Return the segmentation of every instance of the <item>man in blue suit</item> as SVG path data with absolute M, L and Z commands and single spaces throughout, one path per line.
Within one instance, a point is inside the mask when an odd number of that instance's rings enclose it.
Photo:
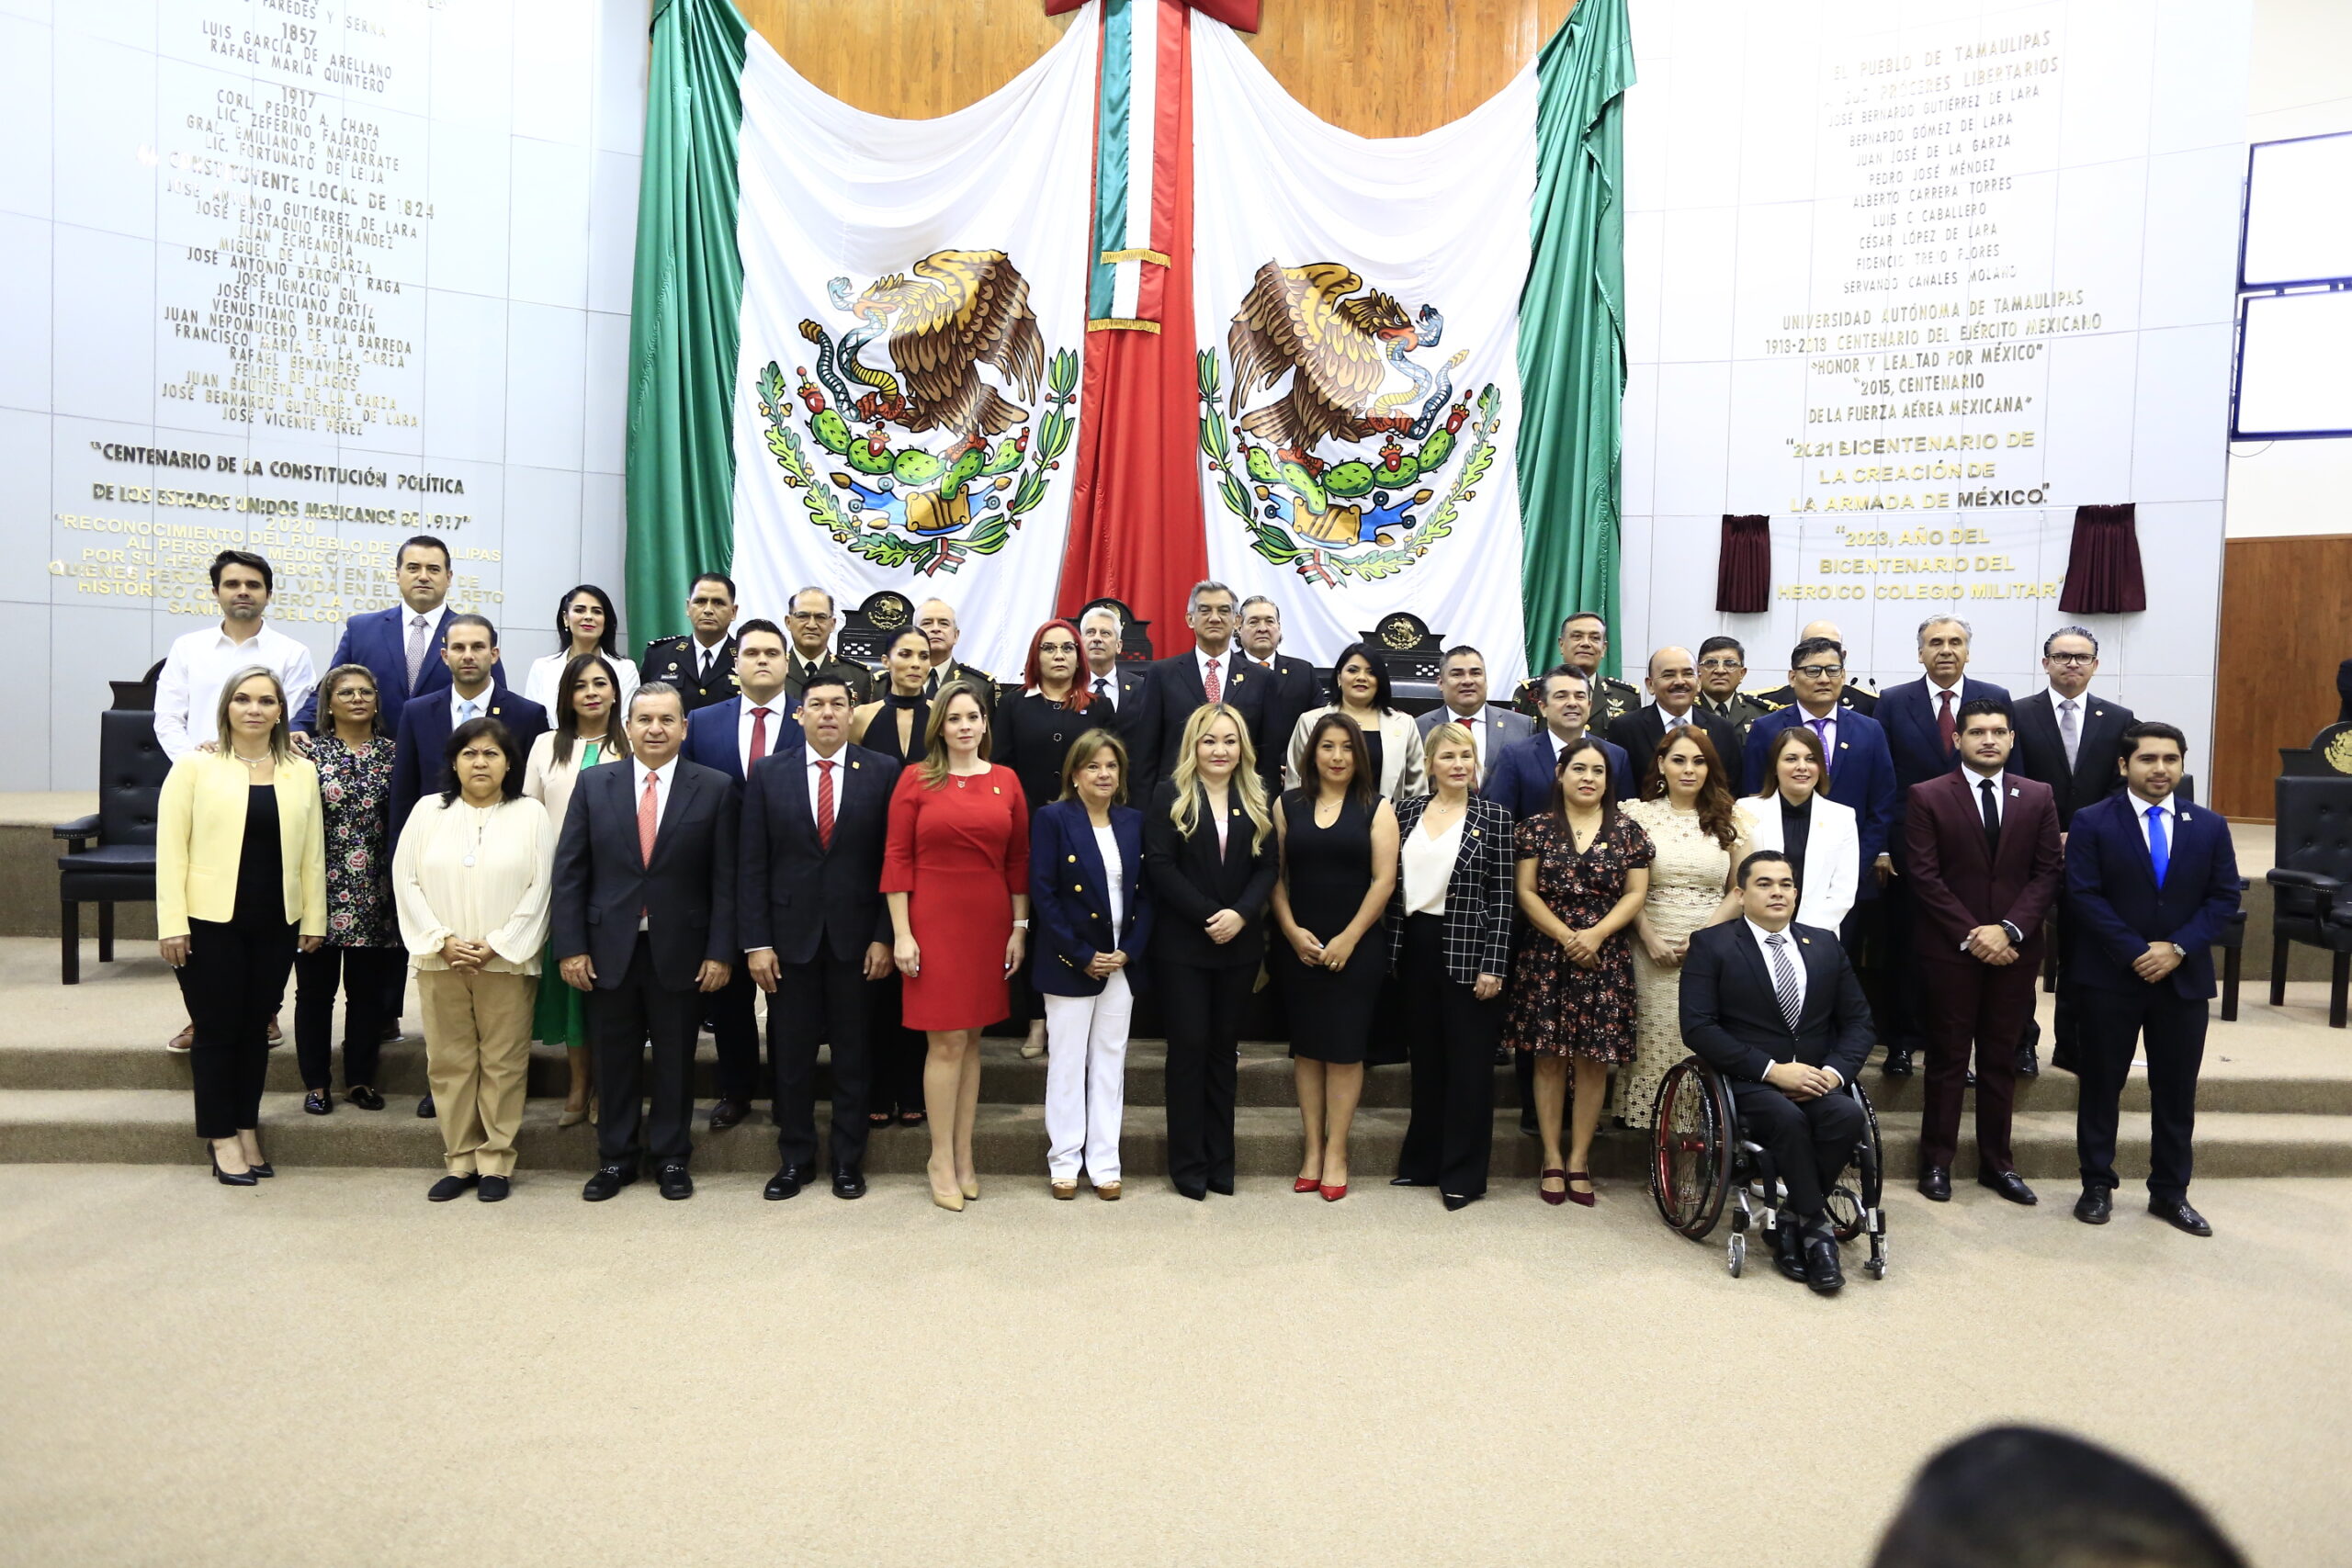
M 441 786 L 446 742 L 458 725 L 472 717 L 492 717 L 505 725 L 524 755 L 514 762 L 519 767 L 536 738 L 548 728 L 545 710 L 507 689 L 495 672 L 500 667 L 495 626 L 481 615 L 464 614 L 451 616 L 442 633 L 446 687 L 422 693 L 403 707 L 398 728 L 391 793 L 393 840 L 397 840 L 417 800 Z
M 1893 1004 L 1883 1022 L 1888 1044 L 1883 1070 L 1891 1076 L 1910 1076 L 1914 1053 L 1923 1046 L 1923 1034 L 1910 1006 L 1914 991 L 1908 966 L 1914 944 L 1910 897 L 1902 881 L 1905 855 L 1905 797 L 1914 785 L 1950 774 L 1958 764 L 1959 708 L 1968 701 L 1989 700 L 2008 704 L 2009 693 L 1997 684 L 1968 679 L 1963 675 L 1971 656 L 1972 629 L 1964 620 L 1937 615 L 1921 623 L 1917 634 L 1917 657 L 1926 673 L 1920 679 L 1888 687 L 1880 694 L 1873 717 L 1883 729 L 1893 759 L 1898 799 L 1888 840 L 1895 874 L 1886 886 L 1883 910 L 1894 983 L 1886 993 Z
M 409 699 L 448 688 L 451 677 L 441 654 L 454 614 L 445 604 L 454 577 L 448 547 L 435 537 L 419 535 L 404 542 L 396 554 L 395 576 L 402 604 L 348 616 L 328 668 L 352 663 L 363 665 L 376 676 L 386 733 L 397 734 L 402 709 Z M 294 729 L 314 734 L 318 721 L 316 693 L 305 700 L 294 719 Z M 493 663 L 491 676 L 501 687 L 505 683 L 503 663 Z
M 1799 641 L 1790 657 L 1791 704 L 1754 719 L 1745 749 L 1741 794 L 1757 795 L 1766 788 L 1766 761 L 1778 736 L 1801 724 L 1815 731 L 1828 764 L 1827 796 L 1855 812 L 1860 845 L 1858 903 L 1845 922 L 1840 940 L 1853 957 L 1875 912 L 1866 915 L 1861 901 L 1876 901 L 1889 862 L 1887 844 L 1897 804 L 1894 769 L 1883 729 L 1873 717 L 1842 702 L 1846 675 L 1843 646 L 1828 637 L 1815 636 Z
M 1505 807 L 1521 821 L 1550 808 L 1557 773 L 1556 759 L 1565 747 L 1585 734 L 1591 701 L 1591 681 L 1580 671 L 1564 663 L 1544 673 L 1537 696 L 1544 720 L 1544 731 L 1501 747 L 1483 778 L 1479 794 Z M 1608 757 L 1613 795 L 1621 801 L 1633 798 L 1636 777 L 1624 750 L 1595 734 L 1593 738 Z
M 2168 723 L 2139 722 L 2128 727 L 2119 743 L 2125 790 L 2075 811 L 2064 853 L 2071 918 L 2079 923 L 2072 976 L 2084 1002 L 2079 1024 L 2077 1144 L 2084 1190 L 2074 1212 L 2085 1224 L 2104 1224 L 2110 1218 L 2120 1098 L 2138 1046 L 2144 1043 L 2153 1118 L 2149 1211 L 2189 1235 L 2210 1236 L 2212 1227 L 2188 1201 L 2196 1087 L 2215 984 L 2211 947 L 2241 899 L 2232 835 L 2221 814 L 2182 803 L 2174 795 L 2185 766 L 2185 738 Z
M 798 749 L 805 743 L 802 727 L 791 719 L 786 686 L 792 669 L 786 635 L 771 620 L 754 619 L 741 624 L 735 637 L 734 668 L 738 694 L 691 710 L 682 755 L 688 761 L 723 773 L 741 787 L 756 763 L 780 751 Z M 718 1096 L 707 1117 L 713 1133 L 736 1127 L 749 1114 L 760 1077 L 760 1045 L 754 1010 L 754 982 L 749 968 L 739 954 L 728 987 L 712 996 L 707 1016 L 718 1056 Z

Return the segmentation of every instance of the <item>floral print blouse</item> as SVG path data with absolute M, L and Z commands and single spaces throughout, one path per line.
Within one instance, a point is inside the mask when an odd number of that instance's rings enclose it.
M 318 738 L 311 757 L 318 769 L 323 815 L 328 917 L 324 943 L 340 947 L 397 948 L 401 945 L 390 878 L 390 809 L 395 746 L 391 738 L 379 737 L 354 751 L 330 732 Z

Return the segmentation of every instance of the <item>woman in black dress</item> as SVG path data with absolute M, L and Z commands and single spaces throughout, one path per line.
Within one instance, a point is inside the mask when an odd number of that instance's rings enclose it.
M 1078 629 L 1069 621 L 1057 619 L 1046 622 L 1034 634 L 1019 691 L 1008 690 L 1000 697 L 991 737 L 991 761 L 1014 770 L 1034 816 L 1061 795 L 1063 771 L 1070 746 L 1091 726 L 1086 715 L 1093 694 L 1077 679 L 1082 667 Z M 1044 1055 L 1046 1043 L 1044 1010 L 1025 969 L 1011 977 L 1012 1018 L 1028 1026 L 1021 1055 L 1027 1059 Z
M 894 636 L 887 647 L 882 696 L 857 708 L 853 716 L 851 741 L 906 765 L 922 761 L 930 707 L 922 692 L 932 667 L 927 637 L 910 626 Z M 869 1128 L 888 1126 L 894 1119 L 902 1126 L 920 1126 L 927 1120 L 922 1076 L 928 1050 L 926 1036 L 901 1025 L 901 980 L 895 969 L 886 978 L 872 983 L 871 1080 L 868 1114 Z
M 1304 1156 L 1295 1192 L 1319 1190 L 1326 1201 L 1344 1198 L 1348 1187 L 1347 1137 L 1362 1089 L 1368 1041 L 1388 961 L 1383 918 L 1396 875 L 1399 836 L 1395 811 L 1377 793 L 1362 731 L 1351 718 L 1332 712 L 1315 721 L 1304 752 L 1313 771 L 1309 784 L 1284 794 L 1275 813 L 1283 867 L 1272 898 L 1282 943 L 1278 960 L 1292 1024 L 1292 1054 L 1305 1138 Z

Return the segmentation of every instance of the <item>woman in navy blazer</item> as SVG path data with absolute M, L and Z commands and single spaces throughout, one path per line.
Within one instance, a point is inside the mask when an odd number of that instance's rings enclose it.
M 1097 728 L 1080 735 L 1060 764 L 1060 797 L 1035 812 L 1031 824 L 1030 883 L 1035 932 L 1030 977 L 1045 1002 L 1048 1066 L 1046 1110 L 1051 1189 L 1056 1199 L 1074 1198 L 1081 1160 L 1101 1199 L 1116 1200 L 1121 1192 L 1119 1149 L 1126 1049 L 1135 993 L 1144 987 L 1144 968 L 1136 963 L 1149 940 L 1153 916 L 1143 874 L 1142 813 L 1125 805 L 1128 761 L 1125 746 L 1113 730 Z

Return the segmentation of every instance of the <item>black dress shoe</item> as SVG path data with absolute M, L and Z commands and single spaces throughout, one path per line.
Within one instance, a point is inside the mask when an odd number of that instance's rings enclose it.
M 687 1167 L 682 1163 L 673 1163 L 661 1166 L 656 1177 L 659 1192 L 663 1199 L 675 1201 L 690 1198 L 694 1190 L 693 1181 Z
M 2111 1190 L 2103 1185 L 2085 1187 L 2074 1208 L 2074 1216 L 2085 1224 L 2101 1225 L 2108 1224 L 2111 1216 L 2112 1203 Z
M 2049 1058 L 2049 1065 L 2052 1069 L 2078 1075 L 2080 1070 L 2077 1060 L 2072 1050 L 2067 1044 L 2062 1043 L 2053 1046 Z
M 833 1195 L 840 1199 L 848 1200 L 862 1198 L 867 1192 L 867 1183 L 861 1171 L 854 1169 L 837 1169 L 832 1173 L 831 1185 Z
M 435 1119 L 436 1112 L 433 1095 L 429 1091 L 418 1100 L 415 1114 L 419 1119 Z
M 1912 1052 L 1907 1048 L 1889 1044 L 1881 1069 L 1886 1077 L 1904 1077 L 1913 1076 L 1915 1070 Z
M 1776 1225 L 1773 1235 L 1776 1268 L 1782 1276 L 1800 1284 L 1807 1283 L 1808 1276 L 1799 1224 L 1792 1217 L 1783 1216 Z
M 1917 1190 L 1931 1201 L 1940 1202 L 1949 1201 L 1951 1195 L 1951 1179 L 1949 1168 L 1930 1166 L 1923 1168 L 1917 1179 Z
M 2165 1199 L 2151 1197 L 2148 1204 L 2149 1212 L 2178 1229 L 2196 1236 L 2210 1237 L 2213 1233 L 2210 1223 L 2183 1199 Z
M 1522 1119 L 1520 1128 L 1521 1134 L 1531 1137 L 1541 1137 L 1540 1126 L 1532 1119 Z
M 1514 1065 L 1512 1048 L 1506 1044 L 1498 1043 L 1494 1047 L 1493 1057 L 1493 1066 L 1509 1067 Z
M 2035 1046 L 2029 1042 L 2020 1043 L 2017 1050 L 2015 1070 L 2018 1077 L 2038 1077 L 2040 1074 L 2040 1064 Z
M 807 1177 L 805 1168 L 787 1162 L 768 1181 L 763 1190 L 763 1197 L 769 1201 L 786 1201 L 797 1195 Z
M 511 1179 L 505 1176 L 485 1175 L 480 1179 L 477 1192 L 478 1201 L 484 1202 L 492 1202 L 503 1201 L 508 1197 L 511 1190 Z
M 385 1100 L 372 1086 L 359 1084 L 347 1089 L 345 1097 L 349 1102 L 364 1110 L 379 1111 L 385 1108 Z
M 1823 1230 L 1810 1233 L 1804 1237 L 1805 1283 L 1815 1294 L 1828 1295 L 1836 1293 L 1844 1283 L 1838 1247 L 1833 1233 Z
M 610 1199 L 624 1188 L 639 1180 L 639 1171 L 633 1162 L 628 1165 L 612 1164 L 601 1166 L 583 1186 L 582 1195 L 585 1201 L 601 1201 Z
M 1212 1179 L 1207 1184 L 1208 1190 L 1220 1195 L 1232 1196 L 1235 1192 L 1235 1184 L 1229 1177 L 1226 1179 Z
M 707 1124 L 712 1132 L 726 1131 L 741 1123 L 750 1112 L 751 1106 L 748 1100 L 732 1097 L 722 1097 L 714 1103 L 708 1116 Z
M 462 1175 L 447 1175 L 435 1181 L 427 1192 L 428 1201 L 445 1203 L 457 1198 L 478 1183 L 479 1178 L 474 1172 Z
M 1182 1182 L 1171 1182 L 1175 1190 L 1181 1196 L 1195 1201 L 1204 1201 L 1207 1191 L 1206 1186 L 1191 1185 Z
M 2035 1206 L 2039 1197 L 2015 1170 L 1981 1170 L 1977 1178 L 1978 1184 L 1990 1190 L 2007 1201 L 2024 1206 Z
M 305 1113 L 315 1115 L 327 1115 L 333 1111 L 332 1095 L 325 1089 L 312 1089 L 306 1092 L 302 1101 L 302 1109 Z
M 1458 1212 L 1483 1197 L 1483 1193 L 1442 1193 L 1442 1202 L 1447 1212 Z
M 1437 1184 L 1433 1181 L 1430 1181 L 1406 1176 L 1400 1175 L 1391 1179 L 1389 1186 L 1401 1188 L 1431 1187 Z

